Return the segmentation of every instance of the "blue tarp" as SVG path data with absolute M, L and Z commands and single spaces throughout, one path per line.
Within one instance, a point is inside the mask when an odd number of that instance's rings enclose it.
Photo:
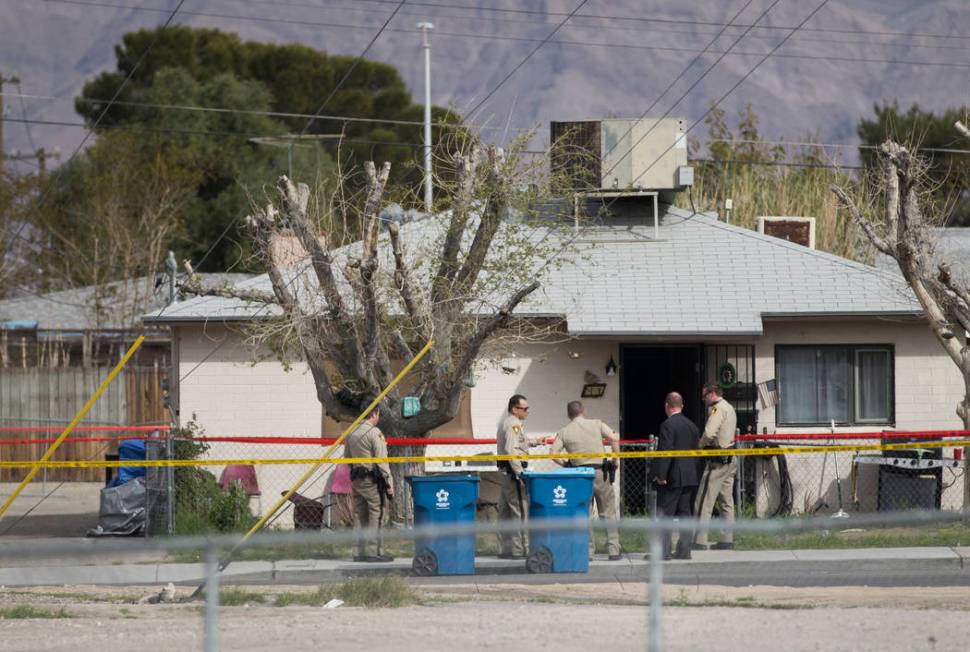
M 120 443 L 118 451 L 120 461 L 142 461 L 146 459 L 145 440 L 125 440 Z M 115 487 L 126 483 L 136 478 L 145 476 L 146 472 L 144 466 L 122 466 L 109 484 L 108 487 Z

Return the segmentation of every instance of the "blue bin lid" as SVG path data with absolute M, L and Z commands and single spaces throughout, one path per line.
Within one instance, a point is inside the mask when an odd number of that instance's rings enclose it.
M 581 477 L 594 477 L 596 470 L 590 467 L 569 467 L 561 469 L 548 471 L 524 471 L 523 475 L 529 478 L 535 478 L 539 479 L 544 478 Z
M 419 476 L 406 476 L 406 480 L 413 483 L 432 482 L 440 483 L 443 482 L 479 482 L 480 478 L 476 475 L 460 474 L 440 474 L 442 475 Z

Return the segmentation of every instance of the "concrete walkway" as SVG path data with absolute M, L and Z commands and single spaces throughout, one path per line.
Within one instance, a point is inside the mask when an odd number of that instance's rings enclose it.
M 685 578 L 695 580 L 705 576 L 754 578 L 773 573 L 782 579 L 795 573 L 808 574 L 867 570 L 878 576 L 880 569 L 904 569 L 945 575 L 960 584 L 970 583 L 970 547 L 916 547 L 819 550 L 714 551 L 695 552 L 692 561 L 665 561 L 665 579 L 679 583 Z M 157 560 L 110 562 L 104 559 L 82 563 L 83 555 L 77 555 L 71 564 L 64 560 L 22 560 L 12 557 L 0 558 L 0 585 L 9 587 L 94 584 L 111 585 L 148 585 L 169 583 L 197 583 L 204 578 L 204 566 L 199 563 L 167 563 Z M 236 561 L 222 572 L 221 581 L 231 584 L 306 584 L 370 575 L 411 575 L 411 558 L 401 558 L 390 563 L 362 563 L 340 560 Z M 641 581 L 648 576 L 649 563 L 641 554 L 631 553 L 615 563 L 599 558 L 592 561 L 588 574 L 557 574 L 542 576 L 527 576 L 523 562 L 486 557 L 476 557 L 476 576 L 491 576 L 496 580 L 529 577 L 546 581 Z M 426 581 L 468 581 L 468 577 L 426 579 Z

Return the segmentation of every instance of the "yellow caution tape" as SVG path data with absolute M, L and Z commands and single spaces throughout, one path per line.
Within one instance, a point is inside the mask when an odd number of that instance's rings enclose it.
M 652 451 L 604 452 L 553 453 L 520 455 L 465 455 L 341 458 L 327 459 L 330 464 L 345 464 L 455 462 L 484 462 L 522 460 L 540 460 L 600 458 L 636 459 L 641 458 L 698 457 L 738 457 L 897 450 L 961 447 L 970 446 L 970 439 L 946 441 L 812 446 L 798 446 L 758 448 Z M 291 458 L 269 459 L 258 459 L 133 460 L 93 461 L 48 461 L 39 466 L 51 468 L 99 468 L 128 466 L 147 467 L 184 467 L 240 465 L 305 465 L 318 463 L 320 458 Z M 0 461 L 0 468 L 31 468 L 39 463 L 30 461 Z

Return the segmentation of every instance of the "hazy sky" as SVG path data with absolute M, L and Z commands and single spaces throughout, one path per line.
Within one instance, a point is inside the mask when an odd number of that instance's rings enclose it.
M 770 138 L 801 138 L 811 133 L 831 143 L 855 143 L 855 121 L 871 112 L 873 102 L 897 99 L 904 105 L 917 101 L 933 110 L 970 103 L 970 17 L 965 0 L 908 1 L 876 0 L 737 0 L 718 2 L 671 0 L 590 0 L 542 48 L 493 94 L 472 121 L 502 128 L 489 132 L 500 138 L 505 128 L 540 126 L 544 135 L 547 121 L 616 115 L 636 116 L 655 104 L 651 115 L 673 114 L 697 121 L 715 99 L 733 116 L 749 101 L 762 118 L 763 134 Z M 86 80 L 114 65 L 113 47 L 125 32 L 161 24 L 178 0 L 0 0 L 0 74 L 19 73 L 23 97 L 6 95 L 5 149 L 58 146 L 68 154 L 84 136 L 82 128 L 57 124 L 25 124 L 16 120 L 78 123 L 72 100 Z M 397 66 L 417 98 L 422 98 L 422 58 L 415 22 L 426 19 L 436 23 L 433 38 L 433 102 L 468 110 L 487 94 L 567 17 L 580 1 L 498 0 L 430 0 L 403 4 L 374 45 L 369 56 Z M 174 22 L 238 32 L 245 39 L 302 43 L 336 53 L 359 54 L 399 4 L 397 0 L 186 0 Z M 790 30 L 822 5 L 796 34 Z M 4 93 L 17 93 L 18 87 L 7 83 Z M 760 67 L 762 57 L 780 45 Z M 702 122 L 692 133 L 704 134 Z M 698 62 L 687 66 L 706 47 Z

